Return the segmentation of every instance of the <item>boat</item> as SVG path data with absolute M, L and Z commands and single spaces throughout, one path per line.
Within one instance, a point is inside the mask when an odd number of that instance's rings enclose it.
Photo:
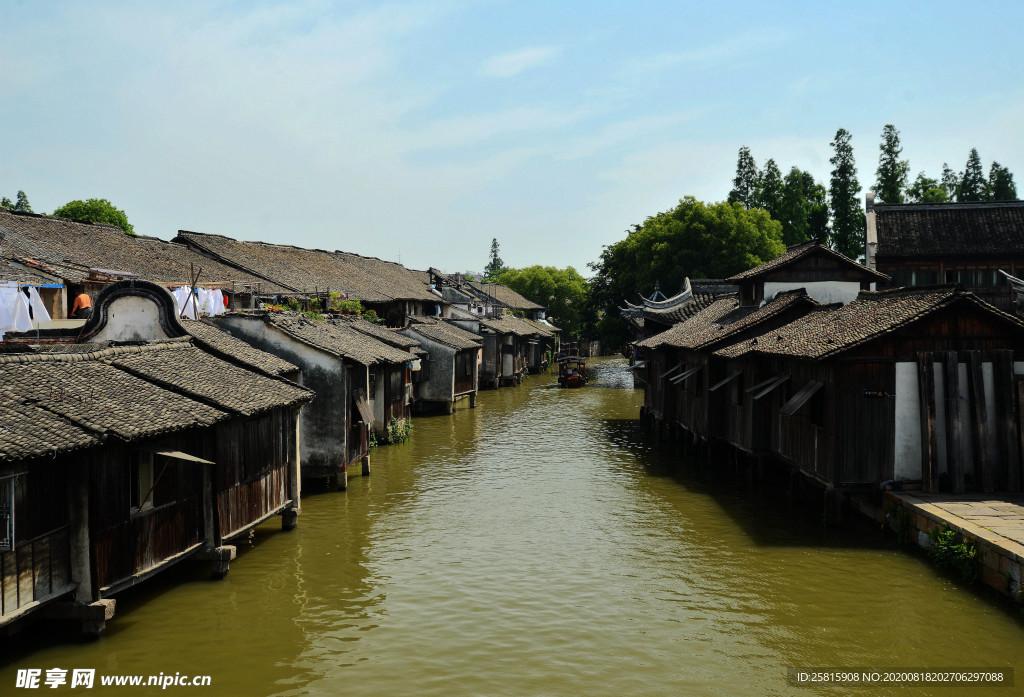
M 586 357 L 578 355 L 565 355 L 558 357 L 559 372 L 558 383 L 561 387 L 568 388 L 576 388 L 584 386 L 588 380 L 587 374 Z

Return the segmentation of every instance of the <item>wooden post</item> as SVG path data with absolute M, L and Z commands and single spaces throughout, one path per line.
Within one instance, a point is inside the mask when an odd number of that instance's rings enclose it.
M 936 493 L 938 489 L 938 476 L 934 371 L 934 358 L 932 352 L 926 352 L 918 354 L 919 411 L 921 426 L 921 455 L 922 489 L 928 493 Z
M 1016 401 L 1014 391 L 1013 360 L 1013 352 L 1009 350 L 993 351 L 993 370 L 997 433 L 997 441 L 999 448 L 1000 461 L 997 468 L 997 485 L 1009 491 L 1019 491 L 1021 483 L 1017 436 Z
M 975 484 L 981 486 L 983 492 L 990 493 L 994 491 L 995 474 L 993 470 L 993 464 L 989 456 L 989 434 L 988 430 L 986 398 L 983 379 L 981 353 L 973 350 L 967 352 L 968 398 L 971 404 L 971 411 L 973 432 L 974 468 Z
M 962 429 L 960 421 L 960 401 L 958 359 L 957 352 L 945 352 L 944 360 L 946 415 L 947 455 L 948 471 L 951 481 L 953 494 L 963 494 L 965 490 Z

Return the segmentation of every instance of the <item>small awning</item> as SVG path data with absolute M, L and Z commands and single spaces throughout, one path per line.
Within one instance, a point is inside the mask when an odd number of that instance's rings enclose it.
M 755 401 L 763 397 L 785 382 L 789 380 L 789 375 L 780 375 L 769 379 L 747 389 L 746 392 L 753 393 L 752 399 Z
M 368 402 L 365 391 L 361 388 L 357 388 L 353 393 L 353 395 L 357 409 L 364 423 L 371 425 L 373 424 L 373 413 Z
M 822 388 L 824 383 L 820 381 L 811 380 L 787 402 L 780 410 L 780 414 L 787 416 L 791 416 L 810 400 L 816 392 Z
M 687 378 L 699 371 L 703 367 L 702 365 L 698 365 L 685 371 L 679 375 L 669 379 L 672 384 L 677 384 L 683 381 Z
M 684 366 L 684 364 L 681 360 L 677 365 L 661 374 L 659 379 L 663 379 L 667 376 L 673 374 Z
M 142 445 L 135 448 L 138 450 L 151 453 L 169 458 L 200 464 L 215 464 L 214 462 L 180 451 L 153 445 Z
M 716 383 L 709 388 L 709 392 L 713 392 L 723 387 L 734 380 L 742 374 L 742 371 L 738 370 L 733 372 L 728 376 L 722 380 Z

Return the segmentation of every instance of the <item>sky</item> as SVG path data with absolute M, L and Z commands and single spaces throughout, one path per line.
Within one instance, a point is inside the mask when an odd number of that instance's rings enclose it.
M 572 266 L 581 272 L 632 225 L 673 206 L 686 194 L 711 203 L 728 197 L 740 146 L 748 146 L 759 166 L 773 157 L 785 174 L 794 164 L 828 185 L 832 139 L 839 127 L 850 131 L 862 189 L 874 183 L 882 128 L 891 123 L 898 128 L 911 171 L 939 178 L 943 162 L 962 171 L 971 147 L 978 148 L 986 173 L 993 160 L 1009 168 L 1024 190 L 1024 41 L 1024 2 L 763 3 L 446 0 L 379 2 L 139 2 L 0 0 L 0 194 L 13 198 L 23 189 L 36 212 L 50 212 L 72 199 L 106 198 L 125 211 L 136 232 L 170 240 L 179 229 L 375 256 L 421 270 L 482 271 L 495 238 L 506 266 Z

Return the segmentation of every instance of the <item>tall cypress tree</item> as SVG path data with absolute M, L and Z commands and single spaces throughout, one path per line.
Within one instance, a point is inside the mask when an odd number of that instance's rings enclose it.
M 484 270 L 486 279 L 491 280 L 504 270 L 504 264 L 499 255 L 500 248 L 496 238 L 492 238 L 489 261 Z
M 988 187 L 990 200 L 996 201 L 1017 200 L 1017 193 L 1012 173 L 1006 168 L 993 161 L 990 169 L 988 181 Z
M 972 147 L 964 171 L 961 175 L 957 190 L 957 200 L 962 202 L 981 201 L 988 200 L 988 184 L 985 178 L 978 150 Z
M 778 220 L 782 206 L 783 190 L 783 182 L 781 172 L 774 160 L 770 159 L 766 162 L 764 170 L 759 175 L 757 180 L 756 207 L 764 209 L 773 219 Z
M 909 161 L 899 159 L 902 149 L 899 136 L 899 132 L 892 124 L 888 124 L 883 127 L 879 164 L 876 174 L 875 192 L 881 203 L 902 203 L 909 173 Z
M 956 201 L 957 199 L 959 184 L 959 176 L 944 162 L 942 167 L 941 184 L 946 193 L 947 201 Z
M 747 210 L 756 207 L 756 202 L 758 178 L 758 172 L 756 163 L 747 146 L 742 146 L 739 151 L 736 176 L 733 181 L 734 185 L 727 199 L 729 203 L 740 202 Z
M 830 145 L 834 148 L 834 155 L 829 159 L 833 167 L 829 191 L 832 214 L 831 247 L 854 260 L 863 254 L 863 242 L 865 231 L 865 216 L 858 198 L 860 190 L 849 132 L 840 127 Z
M 23 190 L 19 190 L 17 193 L 17 200 L 13 207 L 13 211 L 32 213 L 33 211 L 29 202 L 27 196 Z
M 784 179 L 781 209 L 778 219 L 782 226 L 782 234 L 783 242 L 788 246 L 804 242 L 809 239 L 809 222 L 810 204 L 805 186 L 804 173 L 794 165 Z

